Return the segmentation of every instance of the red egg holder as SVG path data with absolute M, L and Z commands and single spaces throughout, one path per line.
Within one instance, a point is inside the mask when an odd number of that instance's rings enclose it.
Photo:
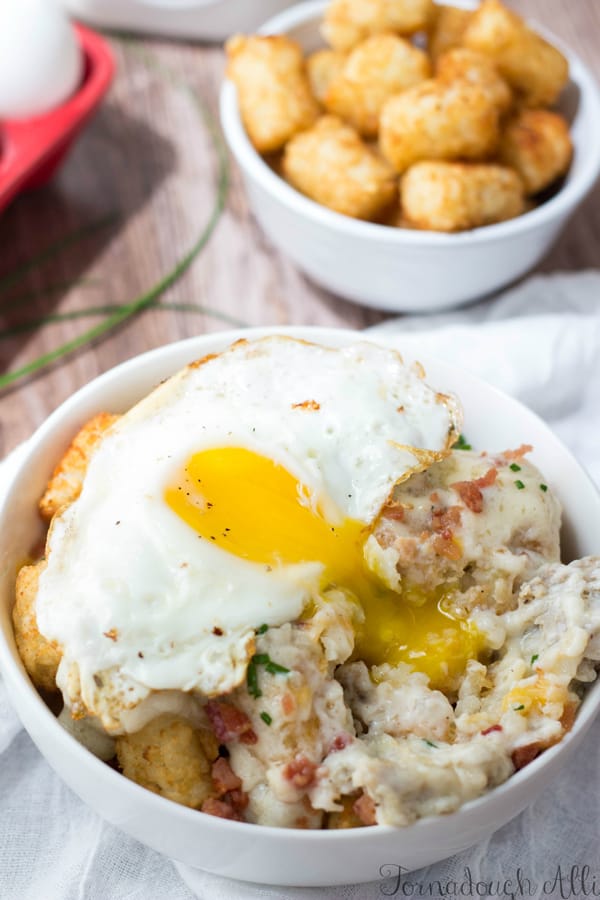
M 78 135 L 99 104 L 111 83 L 115 67 L 113 55 L 107 43 L 97 34 L 82 26 L 76 25 L 75 29 L 84 57 L 84 73 L 80 87 L 65 103 L 46 114 L 22 121 L 6 120 L 0 123 L 0 212 L 21 192 L 43 185 L 51 179 L 65 158 Z

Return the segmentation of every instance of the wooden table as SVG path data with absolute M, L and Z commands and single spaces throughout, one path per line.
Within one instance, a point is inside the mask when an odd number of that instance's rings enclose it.
M 203 116 L 201 103 L 216 120 L 218 92 L 223 70 L 223 54 L 219 47 L 113 38 L 119 73 L 109 96 L 56 180 L 48 187 L 18 199 L 0 219 L 0 331 L 17 327 L 12 337 L 0 340 L 0 370 L 14 370 L 98 324 L 106 313 L 25 328 L 31 320 L 132 302 L 171 270 L 203 231 L 217 204 L 218 154 Z M 0 394 L 0 458 L 22 440 L 70 393 L 103 371 L 137 353 L 177 339 L 226 327 L 230 324 L 318 324 L 361 328 L 382 320 L 383 314 L 350 304 L 319 289 L 271 246 L 251 217 L 239 174 L 232 164 L 229 194 L 213 235 L 188 271 L 160 300 L 170 308 L 148 310 L 62 362 Z M 600 79 L 600 1 L 592 0 L 515 0 L 514 7 L 548 26 L 579 53 Z M 541 265 L 543 271 L 597 266 L 600 261 L 600 185 L 577 213 L 565 234 Z M 7 284 L 6 277 L 50 248 L 52 252 Z M 182 304 L 196 306 L 194 311 L 171 307 Z

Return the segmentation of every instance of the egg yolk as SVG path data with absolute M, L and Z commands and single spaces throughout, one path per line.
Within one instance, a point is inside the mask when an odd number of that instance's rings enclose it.
M 363 659 L 369 666 L 404 662 L 429 676 L 431 687 L 438 688 L 450 687 L 454 678 L 464 671 L 467 660 L 476 656 L 480 648 L 480 636 L 469 622 L 456 618 L 446 609 L 449 587 L 427 592 L 413 587 L 398 593 L 389 589 L 366 565 L 362 548 L 373 528 L 350 518 L 332 525 L 325 517 L 318 501 L 287 469 L 268 458 L 243 448 L 229 447 L 201 451 L 190 458 L 180 478 L 165 490 L 165 499 L 170 508 L 203 538 L 237 557 L 272 568 L 316 561 L 324 567 L 319 590 L 336 587 L 350 593 L 362 605 L 366 621 L 357 629 L 354 659 Z

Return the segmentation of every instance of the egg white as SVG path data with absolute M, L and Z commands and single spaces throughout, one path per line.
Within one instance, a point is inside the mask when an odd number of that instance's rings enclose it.
M 281 464 L 306 490 L 306 502 L 318 504 L 332 525 L 349 518 L 372 525 L 395 484 L 446 451 L 460 427 L 460 415 L 453 401 L 433 391 L 395 352 L 364 343 L 335 350 L 284 337 L 272 337 L 253 342 L 240 341 L 222 353 L 188 367 L 149 395 L 114 425 L 91 460 L 80 498 L 54 520 L 48 540 L 48 564 L 40 579 L 36 608 L 39 631 L 63 648 L 58 680 L 68 704 L 79 705 L 99 716 L 108 731 L 120 731 L 122 711 L 135 706 L 153 690 L 197 691 L 208 697 L 229 692 L 244 679 L 256 628 L 263 624 L 278 625 L 298 618 L 309 599 L 317 594 L 323 565 L 317 559 L 293 565 L 268 566 L 243 559 L 202 538 L 165 503 L 165 490 L 194 454 L 210 448 L 241 447 Z

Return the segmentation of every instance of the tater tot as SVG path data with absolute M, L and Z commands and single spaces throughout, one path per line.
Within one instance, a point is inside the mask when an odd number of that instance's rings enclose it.
M 384 155 L 399 173 L 414 163 L 423 160 L 482 159 L 494 152 L 499 136 L 498 122 L 500 112 L 488 93 L 478 86 L 461 80 L 446 83 L 440 80 L 427 80 L 388 100 L 382 110 L 380 124 L 380 146 Z
M 100 413 L 87 422 L 75 437 L 64 455 L 56 467 L 44 494 L 39 503 L 40 512 L 45 521 L 49 521 L 57 511 L 72 503 L 80 494 L 85 474 L 91 457 L 108 429 L 119 417 L 106 413 Z
M 436 162 L 422 162 L 414 165 L 406 172 L 401 181 L 401 201 L 403 213 L 412 226 L 421 229 L 448 232 L 454 232 L 491 224 L 515 217 L 524 211 L 523 185 L 518 175 L 511 169 L 495 165 Z
M 461 46 L 464 32 L 473 15 L 473 11 L 461 9 L 451 6 L 436 5 L 429 28 L 428 39 L 428 50 L 434 64 L 441 55 L 450 49 Z
M 387 99 L 409 87 L 428 78 L 431 73 L 429 60 L 425 53 L 403 38 L 390 34 L 380 34 L 366 39 L 351 52 L 340 73 L 331 81 L 323 102 L 328 111 L 342 118 L 354 127 L 365 137 L 375 137 L 378 133 L 380 112 Z
M 404 35 L 411 35 L 427 27 L 434 12 L 434 0 L 332 0 L 326 10 L 321 30 L 324 38 L 336 50 L 350 50 L 370 35 L 386 32 L 393 32 Z
M 448 51 L 440 56 L 436 64 L 436 75 L 441 81 L 449 82 L 461 78 L 479 86 L 487 92 L 497 106 L 501 114 L 507 113 L 513 102 L 513 96 L 509 85 L 499 73 L 495 63 L 487 56 L 472 49 L 458 47 Z
M 226 45 L 228 58 L 227 75 L 236 85 L 241 116 L 250 139 L 257 150 L 262 153 L 270 153 L 281 149 L 290 137 L 311 125 L 319 114 L 318 104 L 311 92 L 301 47 L 295 42 L 284 36 L 254 36 L 246 37 L 238 35 L 231 38 Z
M 573 151 L 568 124 L 564 118 L 558 114 L 545 110 L 535 110 L 525 109 L 509 122 L 501 136 L 498 155 L 501 161 L 515 169 L 522 178 L 528 195 L 535 194 L 549 186 L 557 179 L 566 174 L 571 162 Z
M 38 587 L 39 577 L 46 564 L 44 559 L 35 565 L 22 567 L 18 573 L 16 585 L 16 598 L 12 614 L 17 649 L 25 667 L 35 686 L 49 692 L 56 691 L 56 674 L 61 658 L 61 650 L 44 638 L 38 630 L 35 612 L 35 603 Z
M 287 144 L 283 161 L 283 170 L 286 178 L 292 185 L 315 201 L 343 214 L 356 218 L 372 219 L 389 203 L 393 200 L 397 189 L 397 180 L 392 169 L 362 142 L 358 134 L 350 127 L 334 116 L 323 116 L 312 128 L 295 137 Z
M 499 0 L 484 0 L 468 25 L 463 37 L 464 45 L 488 55 L 495 61 L 500 72 L 514 90 L 520 103 L 529 107 L 552 106 L 567 83 L 569 75 L 568 62 L 559 50 L 529 28 L 517 14 L 505 8 Z
M 311 54 L 306 61 L 309 82 L 313 94 L 322 105 L 332 82 L 341 71 L 347 58 L 347 54 L 329 49 L 323 49 Z
M 206 753 L 202 732 L 185 719 L 171 714 L 163 714 L 150 722 L 139 731 L 118 737 L 116 741 L 116 754 L 123 773 L 129 779 L 161 796 L 194 809 L 199 809 L 205 800 L 214 793 L 211 775 L 211 765 Z

